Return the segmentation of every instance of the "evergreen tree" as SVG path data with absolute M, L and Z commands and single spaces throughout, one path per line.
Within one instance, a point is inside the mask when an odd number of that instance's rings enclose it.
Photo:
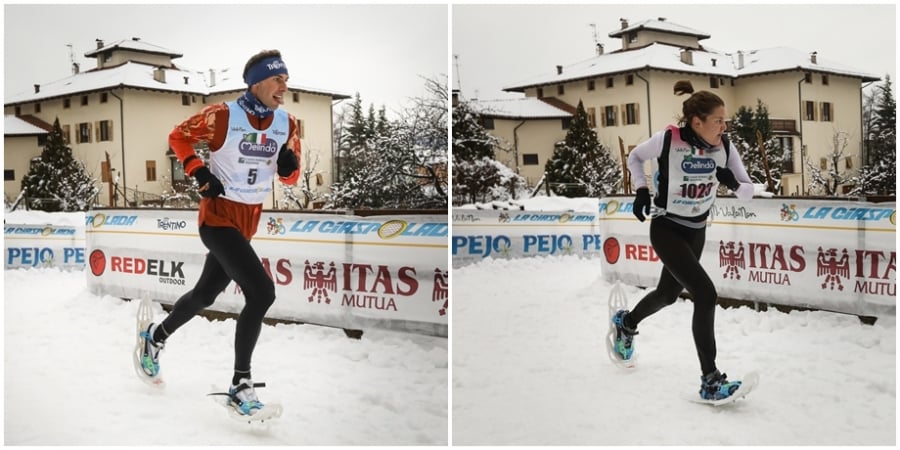
M 481 114 L 474 110 L 471 103 L 461 100 L 453 109 L 452 123 L 453 183 L 454 204 L 481 202 L 510 198 L 516 192 L 525 187 L 525 179 L 494 159 L 494 152 L 505 148 L 502 140 L 492 135 L 484 128 Z
M 495 147 L 500 147 L 500 139 L 489 134 L 483 125 L 481 115 L 473 109 L 469 102 L 460 100 L 453 110 L 453 120 L 452 133 L 453 138 L 452 149 L 453 158 L 465 161 L 473 161 L 485 158 L 493 159 Z
M 350 119 L 344 141 L 345 148 L 356 147 L 366 145 L 370 134 L 367 122 L 364 115 L 361 97 L 358 91 L 355 96 L 354 101 L 350 106 Z
M 772 185 L 771 191 L 776 192 L 780 189 L 784 160 L 784 151 L 777 139 L 773 135 L 767 107 L 758 99 L 755 111 L 745 106 L 741 106 L 732 118 L 731 131 L 729 137 L 731 142 L 738 151 L 750 177 L 753 182 L 768 185 L 768 180 L 757 133 L 761 135 Z
M 599 142 L 596 134 L 590 126 L 589 118 L 580 100 L 564 141 L 557 144 L 552 157 L 548 160 L 545 166 L 546 180 L 557 194 L 569 197 L 599 196 L 616 192 L 621 181 L 620 165 L 613 159 L 608 149 Z
M 22 190 L 26 192 L 29 207 L 50 212 L 63 211 L 84 211 L 89 209 L 99 190 L 94 181 L 87 173 L 83 163 L 74 159 L 71 148 L 65 144 L 58 118 L 56 118 L 40 157 L 32 162 L 29 171 L 22 181 Z
M 865 144 L 867 148 L 868 156 L 858 174 L 852 181 L 855 185 L 850 195 L 896 195 L 896 104 L 892 93 L 891 82 L 889 75 L 885 77 L 885 85 L 878 86 L 872 97 L 868 97 L 864 109 L 871 111 L 864 123 L 866 134 Z
M 890 76 L 888 74 L 885 78 L 885 84 L 879 88 L 879 95 L 875 111 L 875 142 L 872 160 L 873 170 L 884 174 L 881 180 L 875 184 L 875 192 L 884 195 L 896 195 L 896 103 L 892 91 Z
M 431 97 L 414 99 L 412 105 L 401 112 L 398 120 L 388 121 L 383 107 L 378 111 L 371 105 L 367 116 L 363 116 L 360 95 L 350 109 L 346 135 L 339 140 L 345 144 L 342 150 L 342 178 L 333 184 L 328 207 L 347 208 L 398 209 L 421 208 L 446 208 L 448 202 L 446 173 L 447 157 L 447 115 L 445 83 L 427 80 L 427 87 Z

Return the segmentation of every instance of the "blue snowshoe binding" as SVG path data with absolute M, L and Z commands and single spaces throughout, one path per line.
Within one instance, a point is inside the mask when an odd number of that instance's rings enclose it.
M 630 311 L 626 310 L 620 310 L 611 318 L 612 322 L 615 327 L 615 332 L 614 351 L 621 360 L 626 361 L 631 360 L 634 350 L 633 337 L 639 333 L 634 329 L 629 327 L 624 324 L 624 317 Z
M 700 397 L 705 400 L 721 400 L 732 396 L 741 386 L 741 381 L 727 381 L 727 375 L 717 370 L 701 377 L 701 382 Z

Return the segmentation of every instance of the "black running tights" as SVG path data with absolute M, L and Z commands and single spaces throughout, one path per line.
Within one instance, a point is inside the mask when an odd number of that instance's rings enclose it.
M 162 323 L 164 331 L 170 335 L 196 315 L 200 311 L 212 305 L 217 297 L 233 279 L 239 285 L 245 297 L 245 305 L 237 320 L 234 345 L 235 354 L 234 371 L 250 372 L 252 354 L 261 331 L 263 318 L 275 299 L 275 290 L 274 283 L 265 270 L 259 258 L 249 243 L 236 228 L 226 227 L 211 227 L 203 225 L 198 230 L 202 242 L 209 250 L 200 276 L 194 288 L 186 293 L 176 301 L 171 312 Z
M 685 227 L 663 217 L 652 220 L 650 227 L 650 240 L 655 252 L 663 263 L 663 267 L 657 287 L 643 297 L 629 314 L 629 319 L 635 326 L 644 319 L 676 301 L 679 294 L 685 289 L 691 294 L 694 306 L 692 321 L 692 331 L 703 375 L 715 371 L 716 347 L 714 325 L 717 294 L 715 286 L 699 261 L 705 241 L 705 227 L 697 229 Z

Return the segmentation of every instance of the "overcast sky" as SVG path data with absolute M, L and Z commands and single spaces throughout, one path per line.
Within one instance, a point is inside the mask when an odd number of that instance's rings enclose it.
M 258 6 L 236 5 L 44 5 L 4 5 L 4 88 L 7 93 L 31 91 L 33 85 L 51 82 L 72 75 L 68 44 L 72 45 L 76 62 L 85 70 L 96 67 L 96 58 L 84 58 L 84 53 L 96 48 L 95 38 L 108 43 L 139 36 L 143 41 L 183 54 L 173 62 L 180 67 L 202 71 L 232 67 L 240 71 L 249 57 L 263 49 L 277 48 L 281 51 L 293 82 L 300 85 L 353 95 L 359 91 L 364 105 L 385 106 L 390 112 L 408 106 L 408 99 L 425 95 L 423 77 L 448 81 L 448 5 L 287 5 Z
M 554 72 L 556 65 L 569 65 L 595 56 L 594 30 L 589 24 L 594 23 L 598 40 L 608 52 L 621 49 L 621 39 L 608 37 L 609 33 L 620 29 L 619 18 L 626 18 L 631 24 L 660 17 L 677 24 L 703 32 L 712 37 L 699 41 L 705 47 L 728 53 L 784 46 L 810 52 L 817 50 L 819 57 L 880 77 L 889 74 L 896 96 L 896 6 L 892 4 L 864 5 L 829 5 L 807 4 L 783 5 L 679 5 L 675 4 L 653 5 L 646 4 L 628 5 L 605 4 L 556 6 L 538 5 L 454 5 L 452 13 L 452 52 L 457 58 L 452 69 L 463 95 L 468 98 L 493 99 L 515 97 L 523 94 L 504 93 L 501 89 L 536 76 Z

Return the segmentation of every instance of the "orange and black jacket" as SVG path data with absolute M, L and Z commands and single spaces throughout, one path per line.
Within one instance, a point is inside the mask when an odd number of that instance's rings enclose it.
M 173 129 L 169 136 L 169 146 L 183 165 L 186 174 L 192 176 L 196 170 L 205 164 L 197 155 L 193 146 L 201 142 L 206 142 L 211 152 L 219 150 L 225 141 L 228 131 L 229 107 L 224 103 L 207 106 L 199 113 L 190 117 Z M 198 222 L 198 226 L 229 227 L 237 228 L 249 241 L 256 232 L 261 214 L 262 204 L 250 205 L 232 201 L 223 196 L 213 198 L 201 197 Z M 298 162 L 301 161 L 301 147 L 297 122 L 294 116 L 289 114 L 290 129 L 287 145 L 294 152 Z M 249 123 L 259 130 L 265 130 L 271 125 L 275 115 L 271 114 L 263 120 L 248 114 Z M 282 183 L 293 185 L 298 181 L 300 173 L 298 169 L 286 177 L 278 177 Z

